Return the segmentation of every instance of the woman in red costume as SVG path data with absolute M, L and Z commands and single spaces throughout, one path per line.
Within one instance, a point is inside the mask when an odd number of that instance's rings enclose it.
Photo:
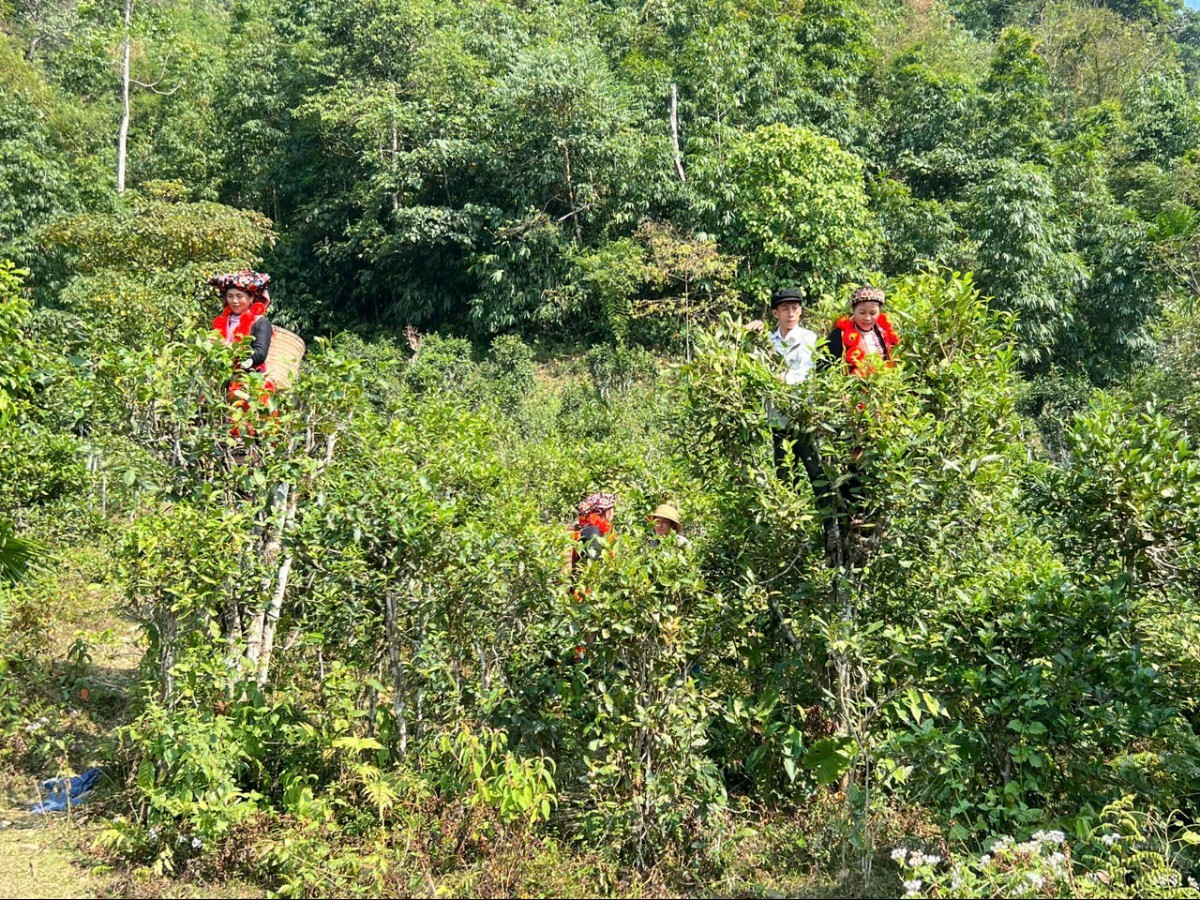
M 593 493 L 579 504 L 577 525 L 572 531 L 575 544 L 572 548 L 572 568 L 578 565 L 582 558 L 598 559 L 602 552 L 602 540 L 611 533 L 617 495 L 610 493 Z
M 856 290 L 851 299 L 851 316 L 839 318 L 828 336 L 825 356 L 817 366 L 823 370 L 841 361 L 849 375 L 864 377 L 894 364 L 894 350 L 900 342 L 884 311 L 885 295 L 882 289 L 867 285 Z M 862 466 L 864 448 L 861 444 L 851 448 L 847 476 L 838 489 L 841 511 L 839 518 L 840 531 L 850 527 L 857 530 L 873 527 L 874 511 L 867 502 Z M 861 413 L 865 404 L 859 403 L 857 407 Z
M 206 282 L 220 291 L 223 304 L 222 312 L 212 321 L 212 326 L 226 345 L 231 346 L 240 341 L 249 340 L 249 354 L 237 363 L 237 367 L 245 371 L 265 372 L 273 332 L 273 328 L 266 314 L 270 301 L 268 286 L 271 280 L 270 274 L 243 270 L 233 273 L 216 274 Z M 245 414 L 250 410 L 250 400 L 244 383 L 232 378 L 227 389 L 229 400 Z M 268 379 L 257 401 L 265 407 L 269 406 L 274 386 Z M 234 460 L 239 463 L 246 452 L 240 448 L 234 451 Z M 249 437 L 256 437 L 257 429 L 248 426 L 244 429 Z M 239 438 L 241 430 L 236 424 L 231 431 L 232 437 Z
M 826 368 L 834 361 L 842 359 L 851 374 L 862 375 L 875 371 L 880 361 L 889 366 L 893 361 L 893 351 L 900 341 L 883 310 L 885 298 L 883 290 L 870 286 L 864 286 L 855 291 L 851 300 L 851 316 L 839 318 L 830 333 L 827 342 L 828 356 L 821 367 Z
M 591 494 L 579 504 L 576 525 L 570 530 L 572 541 L 565 566 L 565 572 L 573 579 L 581 563 L 585 560 L 597 560 L 603 555 L 606 540 L 612 532 L 617 497 L 613 493 L 600 492 Z M 579 641 L 572 650 L 572 662 L 583 663 L 587 655 L 586 641 Z M 576 602 L 584 602 L 589 590 L 585 587 L 572 591 Z
M 272 279 L 269 274 L 243 270 L 235 273 L 217 274 L 208 279 L 207 284 L 217 287 L 221 294 L 224 308 L 211 324 L 227 346 L 248 337 L 250 341 L 250 355 L 239 364 L 243 369 L 264 372 L 273 330 L 266 313 L 270 298 L 267 287 Z

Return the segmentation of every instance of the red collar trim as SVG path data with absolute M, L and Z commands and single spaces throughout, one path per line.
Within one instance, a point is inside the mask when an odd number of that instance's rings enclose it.
M 861 334 L 852 319 L 848 317 L 840 317 L 835 325 L 842 333 L 845 360 L 852 374 L 858 374 L 859 366 L 866 355 L 861 346 Z M 890 350 L 900 342 L 886 315 L 881 313 L 876 319 L 876 329 L 881 336 L 886 353 L 889 357 L 890 364 Z
M 596 527 L 599 531 L 601 535 L 607 535 L 612 529 L 612 523 L 602 518 L 597 513 L 592 513 L 588 515 L 579 517 L 577 525 L 577 531 L 581 531 L 584 528 L 590 525 Z
M 234 329 L 234 337 L 244 337 L 250 334 L 253 325 L 257 318 L 265 314 L 266 308 L 262 302 L 254 302 L 246 312 L 240 315 Z M 226 305 L 222 311 L 212 322 L 213 329 L 219 332 L 222 338 L 227 335 L 229 319 L 233 314 L 230 308 Z

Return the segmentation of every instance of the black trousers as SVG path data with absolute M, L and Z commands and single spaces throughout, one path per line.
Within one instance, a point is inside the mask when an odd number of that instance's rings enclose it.
M 813 489 L 819 511 L 826 520 L 833 516 L 835 491 L 832 487 L 823 469 L 817 449 L 811 433 L 794 426 L 786 429 L 772 429 L 774 459 L 777 475 L 783 481 L 798 487 L 800 480 L 801 465 Z M 843 514 L 857 506 L 862 500 L 862 483 L 857 459 L 850 459 L 847 476 L 836 491 L 840 496 Z
M 796 427 L 783 429 L 773 428 L 772 433 L 776 473 L 781 480 L 794 486 L 799 486 L 801 465 L 813 489 L 820 511 L 824 514 L 832 513 L 833 506 L 833 495 L 822 467 L 812 435 L 806 430 Z

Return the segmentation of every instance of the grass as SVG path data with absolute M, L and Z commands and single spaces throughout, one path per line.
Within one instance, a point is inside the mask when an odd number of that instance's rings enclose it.
M 66 898 L 106 896 L 111 884 L 110 880 L 94 872 L 86 864 L 87 856 L 79 851 L 81 833 L 77 826 L 65 820 L 33 815 L 25 810 L 0 809 L 0 884 L 0 898 Z

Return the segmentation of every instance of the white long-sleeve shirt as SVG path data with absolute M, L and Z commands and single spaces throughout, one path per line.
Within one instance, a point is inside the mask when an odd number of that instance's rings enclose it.
M 770 334 L 770 339 L 775 350 L 783 359 L 787 367 L 783 376 L 786 385 L 797 385 L 807 379 L 812 371 L 818 338 L 815 333 L 798 325 L 784 335 L 777 329 Z M 791 421 L 768 402 L 767 414 L 770 424 L 776 428 L 787 428 Z

